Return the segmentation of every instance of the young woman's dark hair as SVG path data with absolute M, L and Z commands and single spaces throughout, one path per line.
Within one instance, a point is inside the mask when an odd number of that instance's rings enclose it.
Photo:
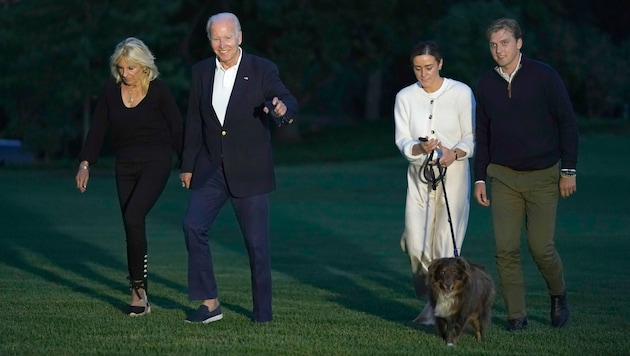
M 436 42 L 432 41 L 421 41 L 414 45 L 411 51 L 410 58 L 411 63 L 413 63 L 413 59 L 417 56 L 422 55 L 430 55 L 435 57 L 438 63 L 443 59 L 442 54 Z

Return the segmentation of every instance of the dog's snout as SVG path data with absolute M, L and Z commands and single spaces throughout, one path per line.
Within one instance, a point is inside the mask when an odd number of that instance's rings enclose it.
M 441 277 L 440 283 L 442 287 L 443 290 L 448 293 L 452 292 L 455 288 L 455 287 L 458 282 L 458 274 L 455 272 L 449 269 L 445 269 L 440 273 Z

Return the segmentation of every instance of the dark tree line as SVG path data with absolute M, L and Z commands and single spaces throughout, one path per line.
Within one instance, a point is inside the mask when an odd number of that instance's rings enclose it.
M 109 73 L 108 58 L 116 43 L 129 36 L 140 37 L 154 51 L 162 77 L 170 84 L 185 114 L 191 65 L 212 53 L 205 35 L 205 23 L 211 14 L 222 11 L 235 12 L 242 21 L 245 50 L 271 58 L 278 64 L 284 81 L 300 101 L 302 124 L 323 119 L 341 124 L 353 121 L 391 119 L 394 95 L 402 87 L 414 81 L 407 54 L 413 43 L 421 39 L 435 39 L 445 52 L 444 76 L 460 80 L 474 88 L 478 76 L 493 66 L 485 38 L 485 28 L 491 20 L 504 16 L 517 17 L 524 30 L 524 54 L 547 62 L 554 66 L 565 80 L 578 114 L 587 118 L 619 115 L 620 108 L 629 102 L 628 73 L 624 60 L 630 58 L 629 11 L 624 1 L 560 0 L 499 1 L 415 0 L 370 1 L 358 0 L 268 0 L 202 1 L 138 0 L 131 2 L 105 0 L 1 0 L 0 8 L 0 138 L 18 138 L 45 159 L 74 156 L 88 128 L 92 108 Z

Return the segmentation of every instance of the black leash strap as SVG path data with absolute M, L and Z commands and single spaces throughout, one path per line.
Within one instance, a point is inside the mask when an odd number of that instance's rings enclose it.
M 434 164 L 438 171 L 438 175 L 436 177 L 433 165 L 428 162 L 433 161 L 434 151 L 432 151 L 421 167 L 422 173 L 424 180 L 420 180 L 426 183 L 431 184 L 431 188 L 435 191 L 440 181 L 442 182 L 443 187 L 443 191 L 447 212 L 448 219 L 453 245 L 454 256 L 459 258 L 459 254 L 458 254 L 450 208 L 447 196 L 446 188 L 444 180 L 447 171 L 447 167 L 443 167 L 440 163 L 438 158 Z
M 435 191 L 439 182 L 443 180 L 445 172 L 446 172 L 446 168 L 441 166 L 438 159 L 434 165 L 429 162 L 433 160 L 434 152 L 436 151 L 432 151 L 421 167 L 422 175 L 424 178 L 423 182 L 426 183 L 431 184 L 432 189 Z M 436 167 L 438 171 L 438 176 L 435 175 L 434 166 Z
M 453 245 L 454 255 L 455 257 L 459 257 L 459 254 L 458 254 L 454 231 L 453 224 L 451 216 L 450 208 L 447 196 L 445 183 L 443 178 L 446 174 L 447 167 L 444 167 L 444 171 L 442 179 L 443 191 L 444 196 L 447 210 L 448 220 L 450 228 Z

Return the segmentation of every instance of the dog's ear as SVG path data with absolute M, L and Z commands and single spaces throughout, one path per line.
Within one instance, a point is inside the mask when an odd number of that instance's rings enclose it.
M 469 262 L 465 259 L 460 257 L 460 258 L 457 259 L 457 262 L 462 272 L 463 271 L 464 272 L 466 276 L 470 276 L 471 270 L 472 272 L 472 267 L 471 267 Z
M 460 264 L 461 268 L 467 270 L 471 268 L 469 263 L 465 258 L 461 257 L 460 256 L 457 260 L 458 263 Z
M 429 264 L 428 269 L 428 274 L 429 278 L 433 278 L 433 276 L 435 276 L 436 271 L 439 267 L 441 264 L 441 259 L 435 259 Z

